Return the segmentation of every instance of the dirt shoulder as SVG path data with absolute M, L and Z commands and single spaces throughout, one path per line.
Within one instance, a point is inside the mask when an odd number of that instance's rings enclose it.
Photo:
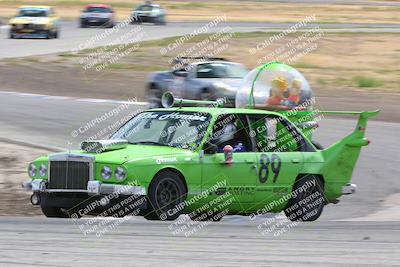
M 25 191 L 21 186 L 22 182 L 29 180 L 26 170 L 30 161 L 42 155 L 50 153 L 48 150 L 7 143 L 0 140 L 0 216 L 10 216 L 21 215 L 25 216 L 29 215 L 41 215 L 40 207 L 30 205 L 30 199 L 31 193 Z
M 108 99 L 125 100 L 136 97 L 140 100 L 145 100 L 145 80 L 147 73 L 143 72 L 122 73 L 116 72 L 106 72 L 100 77 L 95 74 L 82 72 L 76 68 L 64 68 L 60 67 L 48 69 L 33 68 L 25 66 L 0 66 L 0 80 L 4 81 L 0 85 L 0 90 L 5 91 L 14 91 L 39 94 L 52 95 L 58 95 L 81 98 L 91 98 Z M 400 109 L 398 105 L 400 102 L 400 94 L 396 94 L 384 92 L 375 92 L 353 89 L 343 90 L 332 88 L 324 88 L 320 86 L 314 86 L 314 91 L 316 98 L 317 104 L 320 110 L 368 110 L 381 109 L 381 114 L 375 119 L 390 122 L 400 122 Z
M 320 109 L 331 110 L 367 110 L 382 109 L 378 120 L 393 122 L 400 122 L 400 90 L 398 86 L 400 79 L 398 68 L 400 61 L 398 43 L 400 43 L 400 34 L 384 34 L 380 33 L 362 34 L 325 34 L 320 38 L 315 40 L 315 49 L 308 53 L 302 54 L 291 64 L 305 75 L 314 91 Z M 80 62 L 94 53 L 96 49 L 81 52 L 77 54 L 63 53 L 58 54 L 5 60 L 0 61 L 0 90 L 75 97 L 125 100 L 134 97 L 145 101 L 145 85 L 147 75 L 153 71 L 170 69 L 168 61 L 172 58 L 201 44 L 208 37 L 205 35 L 194 38 L 167 55 L 160 55 L 160 50 L 177 39 L 171 38 L 154 41 L 143 42 L 138 49 L 122 57 L 102 70 L 86 69 Z M 286 46 L 298 37 L 298 35 L 289 35 L 251 54 L 249 50 L 271 37 L 273 33 L 245 33 L 235 35 L 224 44 L 225 49 L 218 55 L 243 64 L 250 69 L 255 67 L 260 58 L 265 58 L 265 62 L 273 60 L 273 52 L 284 48 L 283 53 L 287 52 Z M 203 50 L 208 47 L 201 47 L 197 50 Z

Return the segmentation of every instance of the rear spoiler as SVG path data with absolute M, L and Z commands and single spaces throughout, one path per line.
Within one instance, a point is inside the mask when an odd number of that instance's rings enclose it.
M 370 142 L 368 139 L 364 138 L 365 134 L 366 127 L 368 119 L 375 116 L 379 113 L 380 110 L 376 110 L 372 111 L 364 111 L 360 112 L 352 111 L 323 111 L 319 112 L 319 114 L 328 115 L 357 115 L 359 116 L 358 120 L 357 125 L 352 134 L 349 135 L 346 139 L 346 145 L 353 147 L 359 147 L 368 145 Z
M 316 114 L 331 115 L 359 115 L 361 119 L 362 118 L 366 119 L 377 115 L 380 111 L 381 110 L 375 110 L 373 111 L 320 111 L 316 112 Z

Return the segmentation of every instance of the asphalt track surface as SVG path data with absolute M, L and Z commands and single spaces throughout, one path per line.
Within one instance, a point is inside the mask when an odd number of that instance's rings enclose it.
M 278 236 L 260 234 L 255 222 L 238 223 L 232 220 L 209 224 L 191 236 L 173 235 L 169 229 L 170 222 L 150 222 L 140 218 L 131 218 L 98 238 L 95 234 L 84 235 L 78 228 L 89 221 L 84 219 L 75 223 L 67 219 L 23 218 L 8 217 L 0 219 L 0 266 L 7 266 L 180 266 L 313 266 L 398 266 L 400 259 L 400 246 L 399 242 L 400 228 L 399 223 L 357 223 L 329 222 L 303 223 Z
M 89 137 L 98 133 L 121 118 L 147 107 L 142 103 L 129 105 L 122 108 L 121 104 L 110 101 L 104 101 L 89 99 L 59 98 L 51 96 L 45 96 L 26 94 L 19 94 L 0 92 L 0 105 L 1 109 L 0 124 L 0 137 L 51 147 L 65 149 L 77 149 L 81 142 Z M 399 172 L 397 168 L 400 164 L 400 158 L 398 154 L 398 132 L 400 132 L 400 124 L 375 121 L 371 121 L 367 127 L 366 137 L 373 141 L 371 145 L 362 149 L 362 152 L 354 173 L 353 180 L 359 187 L 358 193 L 351 196 L 344 196 L 339 204 L 333 205 L 328 205 L 321 219 L 326 221 L 362 217 L 380 208 L 382 202 L 388 195 L 400 192 Z M 316 133 L 315 138 L 326 147 L 352 131 L 356 124 L 356 120 L 346 119 L 341 119 L 325 117 L 321 122 L 321 127 Z M 118 107 L 120 111 L 108 119 L 96 124 L 86 131 L 85 125 Z
M 0 59 L 56 53 L 75 50 L 79 48 L 90 48 L 107 45 L 113 42 L 116 44 L 128 42 L 125 40 L 120 40 L 119 36 L 127 36 L 137 26 L 129 25 L 120 28 L 118 32 L 108 34 L 104 37 L 98 38 L 95 42 L 91 42 L 92 38 L 99 36 L 104 33 L 107 29 L 91 28 L 84 29 L 78 28 L 77 22 L 66 21 L 61 23 L 60 38 L 51 40 L 35 39 L 8 39 L 9 26 L 0 26 Z M 188 34 L 192 33 L 207 24 L 207 22 L 174 22 L 164 26 L 158 26 L 150 24 L 142 24 L 144 34 L 140 41 L 151 40 Z M 307 27 L 299 28 L 299 31 L 309 30 L 311 28 L 319 27 L 327 32 L 362 32 L 369 33 L 377 32 L 400 33 L 400 24 L 365 24 L 361 23 L 331 24 L 317 24 L 309 23 Z M 269 32 L 279 32 L 295 24 L 293 23 L 268 23 L 246 22 L 221 22 L 217 26 L 209 28 L 207 32 L 210 33 L 218 31 L 225 27 L 229 27 L 235 32 L 252 32 L 256 31 Z
M 353 266 L 365 265 L 378 266 L 394 266 L 400 264 L 400 224 L 398 220 L 363 220 L 364 216 L 385 208 L 381 206 L 383 200 L 391 194 L 400 192 L 398 142 L 400 124 L 371 121 L 367 129 L 367 136 L 373 144 L 363 149 L 352 180 L 360 186 L 357 194 L 349 196 L 344 196 L 339 204 L 326 206 L 318 222 L 284 226 L 287 231 L 275 236 L 277 230 L 263 235 L 258 226 L 267 221 L 265 217 L 258 217 L 252 221 L 247 217 L 237 216 L 227 216 L 220 222 L 204 226 L 196 224 L 190 229 L 199 228 L 196 232 L 185 237 L 185 233 L 175 234 L 168 228 L 169 222 L 149 222 L 140 217 L 127 217 L 122 221 L 108 221 L 102 229 L 108 229 L 100 237 L 95 236 L 99 231 L 86 235 L 80 230 L 79 225 L 88 225 L 90 218 L 81 219 L 77 223 L 67 219 L 47 219 L 43 217 L 0 217 L 0 266 L 185 266 Z M 81 141 L 120 117 L 146 107 L 142 105 L 131 105 L 115 116 L 84 133 L 72 138 L 71 133 L 79 127 L 117 107 L 119 103 L 82 99 L 61 98 L 43 96 L 0 93 L 0 137 L 47 146 L 66 148 L 76 148 Z M 326 146 L 348 133 L 355 125 L 355 120 L 331 119 L 322 120 L 316 139 Z M 94 224 L 101 225 L 103 219 L 94 219 Z

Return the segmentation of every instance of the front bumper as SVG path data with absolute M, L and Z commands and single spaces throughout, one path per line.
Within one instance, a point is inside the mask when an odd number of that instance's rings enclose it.
M 38 179 L 23 183 L 23 188 L 34 193 L 31 197 L 31 205 L 42 205 L 43 202 L 48 203 L 53 207 L 64 209 L 72 218 L 87 215 L 113 216 L 118 212 L 120 216 L 130 214 L 134 210 L 145 210 L 147 207 L 146 191 L 144 187 L 123 185 L 104 184 L 99 181 L 88 181 L 87 190 L 61 189 L 46 189 L 46 180 Z
M 131 16 L 131 20 L 133 21 L 144 22 L 153 22 L 160 18 L 157 16 L 150 15 L 146 14 L 134 14 Z
M 108 18 L 81 18 L 81 23 L 85 24 L 89 26 L 99 26 L 110 25 L 108 24 L 112 23 L 112 19 Z
M 357 186 L 356 184 L 348 183 L 347 185 L 342 187 L 342 194 L 345 195 L 354 194 L 356 192 Z
M 93 196 L 98 195 L 118 194 L 121 195 L 133 195 L 146 196 L 146 188 L 141 186 L 120 185 L 116 184 L 109 184 L 103 183 L 99 181 L 88 181 L 87 190 L 75 189 L 46 189 L 47 181 L 40 179 L 36 179 L 31 181 L 28 181 L 22 184 L 22 187 L 28 191 L 44 193 L 86 193 Z
M 27 32 L 25 32 L 21 30 L 16 30 L 12 29 L 11 31 L 12 35 L 16 38 L 48 38 L 48 36 L 50 32 L 49 30 L 38 30 Z

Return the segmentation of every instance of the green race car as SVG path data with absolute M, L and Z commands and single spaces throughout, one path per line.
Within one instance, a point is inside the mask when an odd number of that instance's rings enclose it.
M 336 112 L 342 114 L 358 114 L 358 122 L 353 132 L 328 148 L 322 150 L 315 147 L 304 133 L 282 113 L 246 108 L 220 108 L 221 102 L 172 100 L 167 98 L 169 108 L 152 109 L 136 115 L 107 140 L 82 142 L 82 150 L 65 153 L 58 153 L 36 159 L 29 165 L 28 172 L 31 180 L 23 185 L 34 192 L 31 198 L 32 205 L 40 205 L 45 217 L 69 217 L 78 218 L 85 215 L 114 216 L 141 215 L 154 220 L 173 220 L 182 214 L 188 214 L 191 219 L 201 221 L 211 220 L 218 221 L 225 215 L 233 214 L 254 216 L 262 213 L 283 211 L 291 221 L 314 221 L 321 215 L 324 205 L 338 202 L 338 197 L 355 192 L 355 185 L 351 184 L 351 176 L 362 147 L 370 143 L 364 136 L 367 120 L 379 112 Z M 212 105 L 207 107 L 184 107 L 188 103 L 194 105 Z

